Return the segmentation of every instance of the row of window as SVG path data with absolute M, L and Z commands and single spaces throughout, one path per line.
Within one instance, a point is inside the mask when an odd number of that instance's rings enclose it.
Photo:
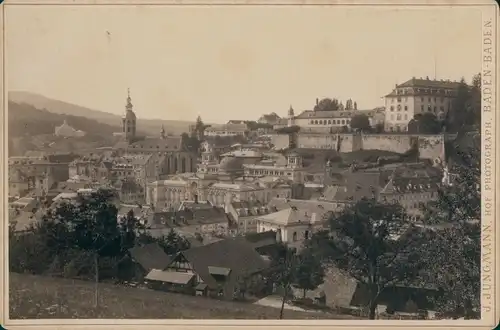
M 439 89 L 421 88 L 417 88 L 411 89 L 413 88 L 409 88 L 405 89 L 397 89 L 396 92 L 399 95 L 403 95 L 408 94 L 412 92 L 418 93 L 435 94 L 449 95 L 451 96 L 456 94 L 456 92 L 452 90 L 444 89 Z
M 394 103 L 397 98 L 397 102 L 402 102 L 402 101 L 406 102 L 408 101 L 408 97 L 403 97 L 405 98 L 399 97 L 395 98 L 391 98 L 391 103 Z M 430 98 L 432 97 L 428 97 L 428 102 L 433 102 L 431 101 L 437 102 L 438 98 L 436 97 Z M 444 97 L 439 97 L 439 101 L 442 103 L 444 103 Z M 423 97 L 421 97 L 421 102 L 424 102 L 425 100 L 425 98 Z
M 401 114 L 397 114 L 396 119 L 398 121 L 402 120 L 402 118 Z M 391 121 L 394 121 L 395 119 L 394 113 L 393 115 L 392 113 L 390 117 Z M 408 115 L 406 114 L 404 114 L 404 120 L 408 120 Z
M 312 120 L 311 119 L 310 124 L 315 125 L 346 125 L 350 124 L 350 119 L 341 119 L 343 120 L 337 119 L 338 120 L 332 119 L 334 120 Z
M 433 111 L 435 114 L 437 111 L 437 106 L 432 107 L 431 105 L 428 105 L 427 110 L 429 112 Z M 444 106 L 440 106 L 439 109 L 444 112 L 445 111 L 445 107 Z M 424 105 L 421 105 L 421 111 L 424 111 Z
M 397 111 L 401 111 L 401 106 L 399 103 L 397 106 Z M 405 105 L 404 107 L 404 111 L 408 111 L 408 106 Z M 391 112 L 394 112 L 394 106 L 391 106 L 390 109 Z

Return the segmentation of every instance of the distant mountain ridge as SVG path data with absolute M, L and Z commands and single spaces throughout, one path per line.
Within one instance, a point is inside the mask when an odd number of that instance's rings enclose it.
M 28 104 L 40 110 L 45 110 L 52 113 L 76 116 L 94 120 L 100 123 L 118 127 L 121 128 L 121 116 L 98 110 L 92 109 L 66 102 L 49 98 L 39 94 L 23 91 L 10 91 L 8 94 L 8 100 L 18 104 Z M 162 124 L 167 132 L 167 133 L 180 134 L 188 131 L 190 125 L 194 124 L 194 122 L 156 119 L 144 119 L 138 118 L 137 125 L 138 132 L 149 135 L 159 134 Z

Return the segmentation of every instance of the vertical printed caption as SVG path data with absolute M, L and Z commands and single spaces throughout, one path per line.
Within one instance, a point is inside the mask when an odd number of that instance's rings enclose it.
M 495 150 L 496 134 L 496 110 L 495 106 L 496 92 L 496 25 L 495 8 L 489 7 L 483 11 L 482 28 L 482 55 L 481 86 L 482 90 L 481 111 L 482 124 L 481 131 L 481 149 L 482 153 L 481 170 L 481 194 L 482 198 L 481 211 L 482 234 L 481 261 L 481 312 L 483 320 L 495 322 L 495 259 L 495 243 L 493 239 L 495 230 L 495 191 L 496 179 L 495 175 L 496 165 L 496 154 Z

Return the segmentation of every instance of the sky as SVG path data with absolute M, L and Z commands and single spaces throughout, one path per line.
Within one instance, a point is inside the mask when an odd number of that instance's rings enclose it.
M 395 86 L 415 76 L 456 80 L 464 77 L 468 80 L 481 69 L 481 11 L 473 8 L 402 7 L 280 6 L 10 6 L 5 7 L 7 87 L 8 91 L 27 91 L 94 109 L 117 114 L 123 114 L 129 87 L 137 117 L 173 120 L 194 120 L 199 114 L 205 122 L 225 122 L 230 119 L 257 120 L 262 114 L 273 112 L 285 117 L 291 104 L 297 113 L 313 108 L 316 98 L 334 97 L 344 101 L 349 98 L 357 101 L 358 109 L 369 109 L 383 105 L 383 99 Z

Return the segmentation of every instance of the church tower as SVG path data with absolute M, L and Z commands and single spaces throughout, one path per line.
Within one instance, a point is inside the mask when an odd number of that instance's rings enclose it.
M 290 104 L 290 107 L 288 113 L 288 126 L 290 127 L 295 125 L 295 119 L 294 110 Z
M 128 88 L 128 94 L 125 113 L 122 119 L 123 123 L 123 133 L 127 142 L 130 143 L 134 142 L 134 141 L 136 137 L 136 116 L 133 110 L 133 106 L 131 100 L 130 94 L 130 90 Z

